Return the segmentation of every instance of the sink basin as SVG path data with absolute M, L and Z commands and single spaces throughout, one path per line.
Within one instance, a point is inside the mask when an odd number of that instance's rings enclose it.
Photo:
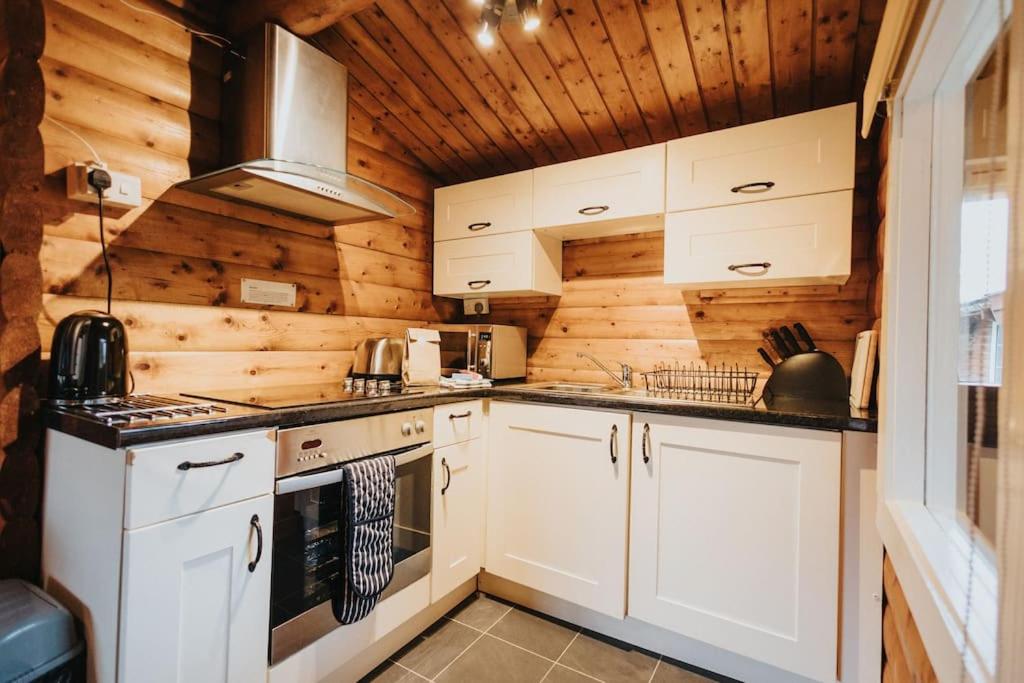
M 617 387 L 602 384 L 584 383 L 553 382 L 551 383 L 532 385 L 525 387 L 526 390 L 558 393 L 601 394 L 612 393 L 616 391 Z

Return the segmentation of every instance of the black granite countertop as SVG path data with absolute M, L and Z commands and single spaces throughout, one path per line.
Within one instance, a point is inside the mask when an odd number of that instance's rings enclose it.
M 102 424 L 54 408 L 47 412 L 46 423 L 48 427 L 111 448 L 121 448 L 162 441 L 262 428 L 283 428 L 415 409 L 480 398 L 485 398 L 586 408 L 683 416 L 824 430 L 877 432 L 877 422 L 873 414 L 851 410 L 846 405 L 792 404 L 782 408 L 769 409 L 761 405 L 755 407 L 601 395 L 560 394 L 529 389 L 527 385 L 515 384 L 483 389 L 431 389 L 415 394 L 270 410 L 248 409 L 238 414 L 180 423 L 116 427 Z

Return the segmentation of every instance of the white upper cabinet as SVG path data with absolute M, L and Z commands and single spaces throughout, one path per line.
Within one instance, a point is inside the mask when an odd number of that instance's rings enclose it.
M 838 643 L 840 487 L 841 437 L 840 433 L 654 415 L 635 415 L 634 420 L 630 532 L 629 616 L 816 681 L 836 681 Z
M 550 406 L 495 401 L 491 404 L 489 434 L 487 537 L 485 567 L 489 573 L 616 618 L 625 616 L 625 600 L 629 482 L 629 438 L 630 416 L 626 414 Z
M 674 213 L 667 215 L 664 239 L 664 279 L 666 283 L 685 285 L 690 288 L 723 287 L 735 288 L 806 284 L 844 284 L 850 276 L 852 229 L 852 189 L 824 194 Z
M 533 192 L 533 170 L 528 170 L 441 188 L 435 190 L 434 221 L 434 240 L 438 241 L 527 230 L 532 227 Z
M 830 108 L 674 140 L 667 143 L 667 175 L 666 210 L 670 212 L 754 202 L 849 189 L 854 188 L 856 129 L 856 104 L 852 103 Z
M 638 232 L 661 228 L 665 209 L 664 189 L 665 183 L 665 144 L 657 144 L 538 168 L 533 171 L 534 191 L 533 226 L 562 239 L 593 237 L 620 232 Z
M 561 276 L 562 246 L 559 240 L 528 231 L 445 241 L 435 243 L 434 258 L 434 294 L 453 297 L 555 295 L 561 295 Z

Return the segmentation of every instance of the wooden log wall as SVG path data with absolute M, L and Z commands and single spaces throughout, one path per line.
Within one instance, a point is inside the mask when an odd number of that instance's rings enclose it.
M 563 296 L 492 300 L 490 322 L 524 325 L 529 329 L 529 375 L 532 380 L 606 381 L 607 377 L 587 360 L 576 357 L 577 351 L 588 351 L 602 359 L 629 362 L 637 372 L 651 369 L 659 361 L 701 362 L 744 366 L 759 371 L 765 379 L 770 372 L 756 352 L 765 329 L 801 321 L 821 348 L 834 354 L 849 372 L 857 332 L 871 328 L 875 318 L 870 305 L 872 285 L 876 276 L 874 248 L 877 219 L 874 211 L 877 177 L 873 143 L 862 143 L 857 152 L 857 185 L 854 204 L 853 265 L 851 278 L 846 285 L 688 291 L 663 283 L 663 233 L 649 233 L 565 242 L 563 246 Z
M 328 382 L 347 374 L 356 342 L 370 334 L 397 334 L 420 322 L 453 319 L 454 302 L 432 297 L 432 196 L 436 181 L 413 155 L 379 126 L 373 116 L 353 100 L 348 113 L 349 171 L 401 194 L 418 209 L 410 218 L 335 228 L 173 190 L 173 183 L 218 165 L 221 50 L 158 18 L 106 0 L 44 0 L 48 36 L 40 65 L 45 78 L 47 119 L 43 123 L 46 180 L 40 202 L 45 220 L 41 259 L 43 266 L 43 314 L 37 323 L 46 353 L 55 323 L 73 310 L 102 307 L 105 290 L 95 207 L 65 199 L 64 168 L 92 156 L 74 132 L 85 138 L 112 169 L 141 176 L 144 205 L 106 221 L 114 279 L 114 312 L 127 326 L 136 391 L 157 392 Z M 250 307 L 239 300 L 242 277 L 298 284 L 296 309 Z M 202 12 L 186 1 L 133 0 L 133 4 L 202 30 L 212 30 Z
M 39 254 L 42 238 L 42 218 L 34 200 L 43 183 L 43 145 L 37 129 L 43 113 L 43 79 L 37 63 L 44 43 L 43 12 L 38 0 L 6 0 L 0 4 L 0 186 L 0 560 L 0 578 L 15 577 L 33 579 L 38 573 L 39 543 L 38 508 L 41 476 L 38 453 L 41 436 L 36 378 L 40 367 L 40 341 L 35 324 L 40 308 L 41 272 Z
M 884 660 L 882 678 L 882 683 L 935 683 L 937 679 L 922 641 L 891 560 L 886 555 L 883 568 L 883 581 L 885 596 L 883 608 L 883 646 Z

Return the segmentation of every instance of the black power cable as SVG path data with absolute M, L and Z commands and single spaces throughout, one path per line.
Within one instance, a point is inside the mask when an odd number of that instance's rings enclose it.
M 111 314 L 112 300 L 112 274 L 106 246 L 104 224 L 104 191 L 112 186 L 112 179 L 109 173 L 102 169 L 93 169 L 88 174 L 88 184 L 96 189 L 98 200 L 99 234 L 100 238 L 102 255 L 107 281 L 106 308 L 107 315 Z

